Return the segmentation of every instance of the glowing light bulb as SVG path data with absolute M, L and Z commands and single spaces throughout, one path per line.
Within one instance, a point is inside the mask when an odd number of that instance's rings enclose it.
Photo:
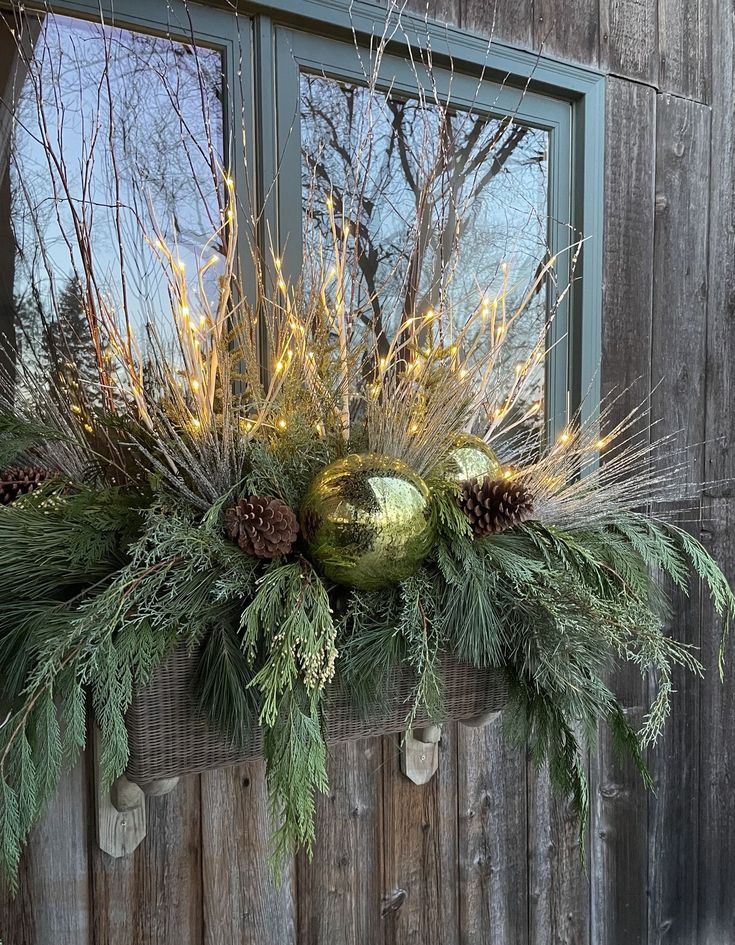
M 74 404 L 71 408 L 74 413 L 78 415 L 82 414 L 82 408 L 78 405 Z
M 284 370 L 285 365 L 284 365 L 283 361 L 280 360 L 276 363 L 275 368 L 276 372 L 280 372 Z
M 234 188 L 234 182 L 233 178 L 228 176 L 225 180 L 226 186 L 231 189 Z
M 282 418 L 277 421 L 277 427 L 281 430 L 286 430 L 287 428 L 287 421 Z
M 568 431 L 564 431 L 560 436 L 559 439 L 562 444 L 566 444 L 570 441 L 571 437 Z
M 199 391 L 201 386 L 199 381 L 195 379 L 191 381 L 191 388 L 195 393 Z

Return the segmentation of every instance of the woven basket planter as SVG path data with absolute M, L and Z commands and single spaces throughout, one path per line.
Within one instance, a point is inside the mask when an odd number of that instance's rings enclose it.
M 198 714 L 194 703 L 192 680 L 197 658 L 180 647 L 154 673 L 148 685 L 137 692 L 127 717 L 130 754 L 127 778 L 140 784 L 218 768 L 254 760 L 262 756 L 262 734 L 256 726 L 247 745 L 234 748 Z M 412 693 L 412 680 L 408 674 L 396 674 L 379 705 L 367 716 L 361 715 L 349 701 L 345 693 L 334 687 L 325 701 L 324 716 L 327 742 L 337 742 L 404 731 Z M 442 660 L 447 721 L 467 720 L 504 707 L 508 697 L 507 680 L 504 671 L 496 669 L 479 669 L 446 655 Z M 413 726 L 418 728 L 429 723 L 428 717 L 419 715 Z

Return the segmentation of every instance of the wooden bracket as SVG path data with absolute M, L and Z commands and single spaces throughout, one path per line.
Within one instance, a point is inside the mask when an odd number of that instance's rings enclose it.
M 132 782 L 124 776 L 117 779 L 109 789 L 103 787 L 99 764 L 100 742 L 99 730 L 94 726 L 94 772 L 98 846 L 110 856 L 117 858 L 129 855 L 135 851 L 145 837 L 147 832 L 146 811 L 146 796 L 161 796 L 171 792 L 177 786 L 178 778 L 153 781 L 141 786 Z
M 430 725 L 423 729 L 409 730 L 406 734 L 401 747 L 401 769 L 404 775 L 415 784 L 421 785 L 429 782 L 438 769 L 439 753 L 439 743 L 441 736 L 441 727 L 436 725 Z
M 500 716 L 501 712 L 496 710 L 492 710 L 478 715 L 468 719 L 462 720 L 461 724 L 470 728 L 478 728 L 490 723 Z
M 436 725 L 430 725 L 423 729 L 409 730 L 406 734 L 401 747 L 401 769 L 404 775 L 415 784 L 421 785 L 429 782 L 438 769 L 439 755 L 439 743 L 441 736 L 441 727 Z M 472 728 L 481 727 L 495 720 L 500 715 L 500 711 L 490 711 L 462 721 L 462 725 Z

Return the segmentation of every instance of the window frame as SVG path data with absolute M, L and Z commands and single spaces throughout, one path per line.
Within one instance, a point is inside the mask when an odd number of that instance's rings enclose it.
M 241 0 L 234 8 L 173 0 L 158 4 L 155 0 L 52 0 L 43 10 L 94 20 L 102 18 L 108 24 L 220 49 L 223 57 L 225 150 L 231 162 L 238 204 L 246 220 L 256 212 L 259 223 L 255 238 L 267 250 L 270 235 L 279 232 L 285 221 L 279 218 L 279 190 L 285 187 L 284 161 L 289 158 L 279 153 L 279 123 L 284 121 L 284 80 L 289 69 L 284 37 L 297 34 L 321 56 L 320 72 L 332 73 L 328 65 L 335 51 L 383 32 L 387 9 L 369 0 Z M 429 50 L 439 69 L 451 64 L 456 75 L 503 85 L 510 95 L 525 89 L 524 102 L 564 103 L 569 112 L 569 222 L 585 239 L 566 304 L 567 355 L 563 368 L 552 368 L 547 390 L 555 405 L 550 431 L 557 432 L 570 413 L 580 407 L 583 422 L 599 413 L 601 341 L 605 77 L 598 71 L 493 41 L 403 12 L 398 39 L 389 43 L 388 55 L 397 56 L 408 45 L 417 50 Z M 241 226 L 243 280 L 246 285 L 256 284 L 252 256 Z M 35 10 L 32 1 L 25 10 Z
M 398 40 L 390 43 L 386 54 L 400 56 L 409 44 L 415 51 L 429 51 L 437 68 L 451 66 L 456 76 L 466 75 L 476 85 L 478 78 L 523 93 L 524 102 L 544 101 L 550 113 L 541 119 L 553 123 L 553 103 L 563 103 L 569 112 L 569 224 L 583 240 L 567 299 L 553 330 L 552 343 L 567 334 L 563 355 L 552 356 L 547 377 L 547 398 L 553 406 L 547 414 L 550 436 L 557 436 L 578 410 L 581 423 L 595 422 L 600 410 L 602 334 L 603 211 L 606 77 L 599 71 L 517 48 L 403 12 Z M 279 0 L 258 0 L 244 5 L 254 16 L 261 35 L 261 47 L 267 50 L 267 69 L 259 68 L 256 55 L 256 80 L 268 85 L 269 119 L 266 124 L 267 139 L 276 141 L 276 155 L 271 168 L 279 171 L 277 189 L 286 188 L 281 200 L 276 192 L 264 212 L 270 234 L 284 232 L 285 220 L 279 217 L 279 206 L 301 206 L 301 197 L 286 189 L 301 181 L 300 170 L 281 144 L 287 135 L 285 114 L 291 113 L 290 127 L 297 102 L 282 91 L 299 63 L 310 70 L 340 78 L 332 63 L 337 47 L 365 43 L 383 32 L 387 10 L 370 0 Z
M 105 24 L 110 27 L 157 36 L 176 42 L 219 50 L 222 61 L 222 111 L 224 139 L 222 143 L 224 159 L 235 185 L 236 202 L 246 220 L 251 217 L 260 192 L 255 172 L 258 162 L 254 146 L 256 139 L 255 113 L 253 19 L 249 14 L 225 10 L 206 3 L 188 3 L 183 0 L 168 0 L 160 5 L 165 17 L 156 15 L 157 0 L 103 0 L 102 4 L 89 0 L 53 0 L 40 6 L 32 2 L 22 4 L 26 14 L 53 14 Z M 244 283 L 251 284 L 255 281 L 255 268 L 245 235 L 241 233 L 239 252 Z M 12 8 L 0 0 L 0 13 L 12 15 Z
M 365 62 L 361 63 L 354 44 L 277 26 L 275 35 L 277 100 L 276 133 L 279 166 L 277 231 L 279 252 L 285 273 L 293 277 L 300 271 L 302 255 L 301 235 L 301 150 L 299 112 L 300 76 L 305 73 L 363 85 Z M 573 239 L 571 172 L 571 113 L 568 103 L 504 83 L 493 82 L 437 67 L 432 69 L 435 94 L 455 107 L 494 117 L 512 116 L 522 124 L 545 130 L 549 135 L 549 194 L 547 239 L 551 252 L 558 256 L 557 271 L 563 288 L 570 278 L 570 254 L 567 250 Z M 568 293 L 560 302 L 550 332 L 545 385 L 546 433 L 552 437 L 558 435 L 568 422 L 567 380 L 569 375 L 570 346 L 562 341 L 569 338 L 570 298 Z M 385 54 L 378 78 L 378 88 L 408 98 L 415 96 L 416 78 L 413 68 L 398 54 Z

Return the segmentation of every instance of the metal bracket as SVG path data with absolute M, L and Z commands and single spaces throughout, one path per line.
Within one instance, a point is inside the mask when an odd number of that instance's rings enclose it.
M 147 834 L 146 809 L 146 796 L 162 796 L 171 792 L 177 786 L 178 778 L 153 781 L 143 785 L 134 784 L 124 776 L 117 779 L 108 790 L 103 787 L 99 764 L 100 746 L 99 730 L 94 726 L 94 766 L 97 836 L 99 848 L 111 856 L 117 858 L 129 855 L 135 851 Z

